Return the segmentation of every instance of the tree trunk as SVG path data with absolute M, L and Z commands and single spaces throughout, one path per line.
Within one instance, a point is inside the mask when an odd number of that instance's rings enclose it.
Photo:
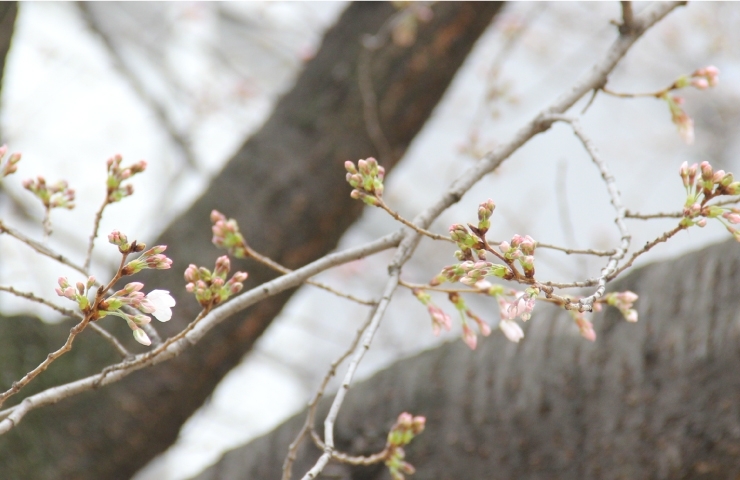
M 350 5 L 336 25 L 327 32 L 318 55 L 307 64 L 292 90 L 281 99 L 263 128 L 248 140 L 200 199 L 162 234 L 156 243 L 168 245 L 168 254 L 174 261 L 174 270 L 143 276 L 148 287 L 169 289 L 179 299 L 174 319 L 162 328 L 167 335 L 184 327 L 198 312 L 195 302 L 185 291 L 181 272 L 191 262 L 211 268 L 219 253 L 210 243 L 209 213 L 213 208 L 237 219 L 250 246 L 293 269 L 331 252 L 343 232 L 361 214 L 361 204 L 348 198 L 350 189 L 344 181 L 343 161 L 381 155 L 367 133 L 357 75 L 361 41 L 366 34 L 375 34 L 395 10 L 389 3 L 359 3 Z M 216 328 L 200 343 L 175 360 L 135 373 L 120 383 L 73 398 L 29 414 L 20 425 L 0 439 L 0 478 L 69 479 L 126 479 L 176 440 L 180 426 L 203 402 L 225 374 L 238 363 L 289 298 L 291 291 L 265 301 Z M 379 124 L 391 148 L 378 160 L 392 168 L 423 125 L 471 48 L 501 6 L 497 3 L 441 3 L 433 6 L 434 16 L 430 23 L 420 25 L 415 43 L 407 48 L 388 44 L 374 52 L 370 66 L 373 88 L 377 97 Z M 3 318 L 0 352 L 13 352 L 13 373 L 2 367 L 2 381 L 5 386 L 42 360 L 45 353 L 59 345 L 70 325 L 41 328 L 35 321 Z M 35 390 L 95 372 L 114 360 L 110 348 L 87 331 L 79 344 L 36 382 Z M 248 288 L 275 277 L 274 273 L 254 264 L 234 262 L 234 268 L 250 271 Z M 103 319 L 104 326 L 120 329 L 123 338 L 131 338 L 122 323 Z M 32 351 L 23 351 L 30 338 L 35 338 Z
M 368 454 L 382 449 L 388 429 L 401 411 L 427 416 L 427 428 L 406 450 L 408 460 L 418 469 L 413 480 L 476 479 L 637 479 L 740 479 L 740 367 L 740 297 L 736 291 L 740 280 L 740 248 L 734 240 L 636 271 L 612 288 L 638 292 L 639 323 L 627 323 L 614 308 L 596 316 L 597 341 L 593 344 L 581 338 L 568 314 L 559 309 L 537 306 L 521 343 L 513 345 L 498 333 L 480 343 L 478 351 L 471 351 L 459 340 L 399 362 L 351 390 L 341 412 L 335 436 L 340 450 Z M 262 438 L 226 454 L 221 461 L 200 475 L 197 480 L 279 478 L 287 447 L 306 418 L 303 412 Z M 390 479 L 383 466 L 356 468 L 331 463 L 324 478 L 363 480 Z M 306 472 L 321 453 L 310 444 L 301 450 L 293 472 Z M 318 422 L 322 421 L 330 399 L 325 399 Z

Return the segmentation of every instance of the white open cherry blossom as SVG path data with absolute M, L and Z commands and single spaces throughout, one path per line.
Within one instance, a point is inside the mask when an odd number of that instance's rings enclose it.
M 152 290 L 146 297 L 147 301 L 154 309 L 151 314 L 160 321 L 164 322 L 169 321 L 172 317 L 171 307 L 175 306 L 176 302 L 174 298 L 170 295 L 169 291 L 163 290 Z

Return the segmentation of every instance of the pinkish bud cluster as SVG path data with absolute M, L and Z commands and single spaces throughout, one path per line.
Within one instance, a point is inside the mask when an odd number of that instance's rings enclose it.
M 423 416 L 414 416 L 405 412 L 400 414 L 396 422 L 391 429 L 388 435 L 386 447 L 388 452 L 385 463 L 393 480 L 404 480 L 406 475 L 410 475 L 416 472 L 412 465 L 405 461 L 405 452 L 403 448 L 411 442 L 413 438 L 423 432 L 426 420 Z
M 88 298 L 88 294 L 95 284 L 95 277 L 89 276 L 86 283 L 77 282 L 75 286 L 71 285 L 66 277 L 61 277 L 57 280 L 59 286 L 54 289 L 57 295 L 68 299 L 77 303 L 78 307 L 82 312 L 87 313 L 90 307 L 90 302 Z
M 456 251 L 454 255 L 459 261 L 471 261 L 475 258 L 472 252 L 475 252 L 481 260 L 485 260 L 485 255 L 484 244 L 480 238 L 470 233 L 470 232 L 466 226 L 461 224 L 452 224 L 449 228 L 450 237 L 457 245 L 460 250 Z
M 499 245 L 499 249 L 505 258 L 512 261 L 516 260 L 521 266 L 527 278 L 531 278 L 535 275 L 534 262 L 534 252 L 536 247 L 536 243 L 533 238 L 528 235 L 523 237 L 517 234 L 513 236 L 510 243 L 505 241 Z
M 129 179 L 133 176 L 144 171 L 148 164 L 143 160 L 126 167 L 121 166 L 122 159 L 121 155 L 117 155 L 107 160 L 107 199 L 108 203 L 114 203 L 119 201 L 128 196 L 133 194 L 133 186 L 129 184 L 123 184 L 123 182 Z
M 364 160 L 359 160 L 356 168 L 352 161 L 346 161 L 344 165 L 347 171 L 346 180 L 353 188 L 350 196 L 354 199 L 359 199 L 371 206 L 376 206 L 380 204 L 384 188 L 383 182 L 385 171 L 383 167 L 379 165 L 376 159 L 371 157 Z
M 603 297 L 603 301 L 619 310 L 627 321 L 633 323 L 638 321 L 638 313 L 633 307 L 634 302 L 638 300 L 638 295 L 630 291 L 626 291 L 622 292 L 610 293 Z
M 719 70 L 714 66 L 708 66 L 696 70 L 691 74 L 690 81 L 690 85 L 701 90 L 717 86 L 718 82 Z
M 144 345 L 150 345 L 151 341 L 146 333 L 141 327 L 151 322 L 150 314 L 162 322 L 170 321 L 172 314 L 171 309 L 176 303 L 173 297 L 166 290 L 154 290 L 146 295 L 141 291 L 145 284 L 138 282 L 130 282 L 122 289 L 113 293 L 110 297 L 99 303 L 98 308 L 99 319 L 109 315 L 117 316 L 124 319 L 131 330 L 136 341 Z M 124 311 L 125 306 L 142 313 L 135 314 Z
M 707 219 L 717 219 L 734 236 L 736 240 L 740 241 L 740 234 L 736 228 L 731 226 L 740 223 L 740 209 L 707 204 L 708 201 L 716 197 L 727 195 L 732 196 L 740 194 L 740 181 L 735 181 L 733 174 L 722 170 L 714 171 L 710 163 L 705 161 L 699 165 L 694 164 L 689 167 L 687 162 L 683 162 L 679 170 L 682 182 L 686 190 L 687 196 L 683 211 L 684 216 L 681 221 L 681 225 L 688 227 L 695 225 L 702 227 L 706 225 Z
M 432 302 L 431 296 L 425 291 L 421 289 L 415 288 L 411 291 L 417 299 L 425 306 L 426 306 L 432 320 L 433 332 L 435 336 L 439 335 L 442 329 L 449 331 L 451 328 L 451 318 L 446 312 Z
M 238 258 L 245 258 L 248 254 L 245 240 L 240 232 L 236 220 L 232 219 L 228 219 L 221 213 L 216 210 L 212 210 L 210 218 L 213 224 L 212 229 L 213 236 L 212 243 L 219 248 L 225 248 L 232 255 Z
M 130 253 L 132 245 L 128 243 L 126 235 L 117 230 L 113 230 L 108 236 L 108 241 L 112 244 L 118 246 L 121 253 Z
M 478 208 L 478 231 L 481 235 L 485 235 L 490 227 L 490 219 L 495 208 L 494 202 L 490 198 L 487 201 L 480 204 Z
M 38 176 L 35 180 L 31 179 L 27 179 L 22 182 L 23 187 L 32 192 L 35 196 L 41 200 L 46 209 L 61 208 L 74 209 L 75 191 L 69 187 L 67 182 L 63 180 L 57 182 L 51 185 L 47 184 L 44 177 Z
M 248 275 L 244 272 L 235 272 L 233 276 L 228 280 L 226 280 L 230 269 L 230 262 L 227 256 L 222 256 L 217 259 L 213 273 L 204 267 L 198 267 L 192 263 L 185 271 L 184 276 L 187 282 L 186 289 L 189 292 L 194 293 L 197 301 L 205 308 L 209 308 L 223 302 L 243 289 L 243 283 L 246 279 Z
M 151 248 L 143 252 L 140 257 L 127 263 L 123 268 L 121 272 L 122 275 L 132 275 L 144 269 L 170 269 L 173 261 L 162 253 L 168 248 L 164 245 L 160 245 Z M 145 248 L 145 244 L 138 244 L 135 241 L 129 245 L 130 251 L 133 246 L 133 251 L 138 252 Z M 121 246 L 118 247 L 120 251 Z
M 4 177 L 16 172 L 17 170 L 17 164 L 21 159 L 21 153 L 15 153 L 11 154 L 9 158 L 5 159 L 8 150 L 7 145 L 2 145 L 0 148 L 0 180 Z

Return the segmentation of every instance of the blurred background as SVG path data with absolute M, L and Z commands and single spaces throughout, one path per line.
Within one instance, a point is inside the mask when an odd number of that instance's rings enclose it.
M 298 72 L 319 48 L 322 35 L 347 5 L 343 3 L 22 3 L 4 75 L 0 131 L 11 152 L 23 152 L 18 174 L 2 183 L 0 219 L 40 239 L 42 210 L 19 181 L 42 174 L 50 181 L 65 178 L 77 192 L 77 209 L 53 212 L 54 233 L 49 245 L 73 258 L 82 260 L 94 213 L 104 196 L 105 160 L 119 152 L 127 163 L 146 158 L 150 168 L 134 180 L 136 194 L 106 211 L 100 231 L 120 230 L 138 239 L 151 242 L 177 214 L 185 210 L 244 141 L 267 118 L 277 98 L 290 88 Z M 460 70 L 444 98 L 397 168 L 386 178 L 386 202 L 410 219 L 440 195 L 451 181 L 493 147 L 502 142 L 599 60 L 617 34 L 613 22 L 620 18 L 619 3 L 507 3 Z M 680 75 L 713 63 L 720 71 L 720 86 L 706 91 L 687 89 L 680 92 L 696 126 L 696 142 L 688 146 L 680 138 L 664 102 L 653 99 L 620 99 L 599 95 L 586 112 L 582 123 L 613 171 L 628 209 L 644 213 L 679 211 L 685 197 L 677 169 L 682 162 L 710 161 L 717 170 L 740 171 L 740 30 L 740 10 L 735 4 L 699 2 L 676 10 L 638 42 L 610 77 L 609 88 L 622 92 L 653 92 L 670 84 Z M 216 460 L 223 451 L 266 432 L 305 405 L 329 365 L 348 345 L 367 309 L 306 286 L 295 295 L 254 349 L 224 380 L 208 401 L 182 428 L 178 442 L 136 476 L 137 480 L 187 478 Z M 568 128 L 560 125 L 530 141 L 433 224 L 432 230 L 444 234 L 450 224 L 475 221 L 477 204 L 491 197 L 497 205 L 489 238 L 504 240 L 517 233 L 548 243 L 577 248 L 614 249 L 619 238 L 606 190 L 595 167 Z M 458 336 L 458 330 L 434 338 L 425 309 L 406 291 L 399 291 L 359 374 L 363 378 L 401 358 Z M 28 248 L 0 235 L 0 281 L 54 300 L 55 278 L 72 273 L 30 254 Z M 365 298 L 377 298 L 386 277 L 387 252 L 322 274 L 320 280 Z M 559 281 L 579 280 L 596 276 L 603 260 L 538 251 L 538 277 Z M 408 281 L 424 283 L 453 260 L 451 245 L 424 240 L 403 273 Z M 729 237 L 722 227 L 712 224 L 703 230 L 693 230 L 657 248 L 638 263 L 668 258 Z M 372 240 L 399 227 L 384 212 L 368 209 L 340 242 L 340 248 Z M 633 245 L 640 245 L 675 225 L 672 220 L 632 221 Z M 3 314 L 30 312 L 52 322 L 60 320 L 47 311 L 2 293 L 0 303 Z M 100 240 L 92 268 L 100 279 L 111 271 L 117 255 Z M 476 310 L 494 326 L 498 318 L 494 304 L 478 301 Z

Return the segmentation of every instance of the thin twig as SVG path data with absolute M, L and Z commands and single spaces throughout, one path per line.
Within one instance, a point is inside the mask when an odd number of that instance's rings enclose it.
M 34 302 L 42 304 L 66 316 L 82 320 L 83 317 L 78 313 L 74 311 L 61 307 L 43 298 L 37 296 L 30 292 L 19 291 L 13 287 L 0 286 L 0 291 L 4 291 L 19 297 L 27 299 Z
M 683 218 L 683 212 L 664 213 L 646 214 L 642 214 L 634 212 L 627 210 L 625 213 L 625 218 L 628 218 L 646 220 L 660 218 Z
M 647 242 L 643 248 L 633 253 L 629 260 L 618 269 L 610 273 L 607 277 L 607 281 L 611 281 L 624 271 L 629 268 L 638 257 L 651 249 L 658 244 L 666 241 L 677 234 L 679 232 L 688 228 L 680 224 L 678 226 L 671 230 L 664 233 L 664 234 L 650 242 Z
M 95 240 L 96 240 L 100 223 L 102 219 L 103 212 L 106 207 L 109 203 L 110 196 L 106 194 L 105 200 L 98 210 L 95 215 L 93 229 L 89 241 L 84 264 L 83 267 L 88 272 L 91 263 Z
M 616 182 L 606 163 L 601 157 L 590 139 L 583 130 L 578 119 L 560 115 L 551 115 L 551 118 L 568 123 L 587 151 L 592 160 L 599 170 L 607 188 L 611 203 L 616 212 L 615 222 L 620 233 L 620 244 L 612 256 L 610 255 L 606 266 L 601 270 L 600 275 L 597 279 L 597 288 L 592 294 L 578 300 L 579 310 L 583 307 L 590 310 L 594 301 L 600 298 L 605 293 L 607 279 L 617 268 L 619 261 L 623 259 L 629 249 L 631 241 L 631 236 L 625 224 L 625 214 L 626 210 L 622 202 L 620 193 L 617 187 Z
M 614 250 L 610 250 L 582 249 L 574 249 L 538 242 L 536 244 L 536 248 L 543 248 L 555 250 L 563 252 L 570 255 L 571 254 L 591 255 L 598 256 L 612 256 L 617 252 Z
M 379 197 L 377 206 L 391 215 L 396 220 L 417 232 L 434 240 L 440 240 L 455 243 L 450 237 L 433 233 L 416 225 L 412 222 L 404 218 L 385 204 L 386 203 Z
M 81 273 L 86 276 L 88 275 L 87 271 L 82 267 L 74 263 L 62 255 L 53 251 L 44 245 L 28 237 L 16 230 L 7 226 L 0 219 L 0 234 L 6 233 L 26 244 L 36 251 L 38 253 L 48 257 Z
M 242 244 L 247 253 L 247 256 L 272 269 L 284 274 L 290 273 L 294 270 L 289 269 L 254 250 L 246 244 Z M 348 299 L 357 303 L 365 305 L 372 306 L 377 303 L 374 301 L 361 299 L 352 295 L 337 290 L 332 287 L 320 282 L 313 280 L 307 280 L 305 283 L 327 291 L 337 296 Z

